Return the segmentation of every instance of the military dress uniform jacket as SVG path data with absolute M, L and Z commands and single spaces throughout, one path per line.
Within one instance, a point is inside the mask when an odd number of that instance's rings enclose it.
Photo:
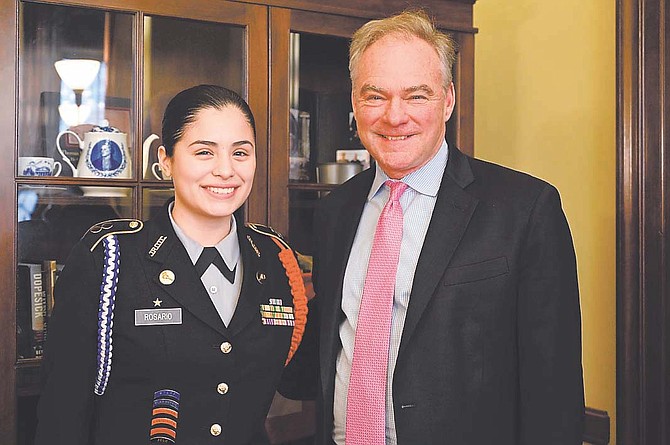
M 87 445 L 169 443 L 192 445 L 221 444 L 268 444 L 264 421 L 284 367 L 292 337 L 293 300 L 287 274 L 278 257 L 280 249 L 271 237 L 238 223 L 238 235 L 244 274 L 239 302 L 228 328 L 223 324 L 186 251 L 174 232 L 165 207 L 158 216 L 144 225 L 138 220 L 118 220 L 94 226 L 74 248 L 57 282 L 53 317 L 51 322 L 45 360 L 46 380 L 38 410 L 37 444 Z M 104 395 L 94 395 L 94 388 L 107 376 L 98 374 L 100 351 L 98 312 L 105 250 L 101 239 L 116 231 L 120 255 L 111 340 L 111 366 Z M 138 326 L 136 315 L 154 318 L 155 324 Z

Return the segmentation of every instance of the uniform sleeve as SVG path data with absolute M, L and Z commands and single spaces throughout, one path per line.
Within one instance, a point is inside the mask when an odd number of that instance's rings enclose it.
M 313 261 L 312 278 L 315 294 L 308 304 L 308 317 L 302 341 L 291 361 L 284 371 L 278 390 L 284 397 L 296 400 L 315 400 L 319 386 L 318 380 L 319 372 L 319 332 L 320 328 L 319 317 L 319 296 L 320 292 L 319 269 L 321 265 L 320 252 L 324 252 L 323 242 L 324 238 L 322 233 L 317 233 L 327 226 L 321 223 L 323 211 L 317 208 L 314 222 L 315 232 L 314 241 L 315 245 Z
M 43 366 L 44 377 L 42 394 L 38 406 L 38 423 L 35 445 L 86 445 L 90 443 L 89 437 L 92 421 L 97 345 L 97 312 L 102 274 L 102 266 L 96 262 L 86 246 L 80 242 L 73 250 L 56 283 L 54 309 L 48 328 L 48 335 Z
M 536 202 L 530 217 L 527 239 L 522 251 L 518 303 L 519 384 L 520 398 L 520 445 L 538 444 L 577 445 L 582 443 L 584 405 L 581 354 L 581 323 L 575 254 L 571 235 L 556 189 L 547 185 Z

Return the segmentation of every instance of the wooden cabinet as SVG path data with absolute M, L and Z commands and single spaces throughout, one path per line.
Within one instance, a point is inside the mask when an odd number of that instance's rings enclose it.
M 311 254 L 311 214 L 315 200 L 334 186 L 316 182 L 316 165 L 335 160 L 336 150 L 354 148 L 349 139 L 350 87 L 347 64 L 348 39 L 367 20 L 403 10 L 407 3 L 399 0 L 381 2 L 280 0 L 252 1 L 194 0 L 187 2 L 158 2 L 153 0 L 41 1 L 0 0 L 0 62 L 0 94 L 5 103 L 0 112 L 1 151 L 6 161 L 0 164 L 0 191 L 7 206 L 0 216 L 0 278 L 4 284 L 0 291 L 0 444 L 31 443 L 35 405 L 39 392 L 39 359 L 27 336 L 24 278 L 17 278 L 18 264 L 62 264 L 73 244 L 92 222 L 112 217 L 148 218 L 171 194 L 171 185 L 154 166 L 161 116 L 167 100 L 179 90 L 198 83 L 218 83 L 240 92 L 249 101 L 257 122 L 257 169 L 253 191 L 244 210 L 248 220 L 269 224 L 285 234 L 301 253 Z M 473 149 L 474 57 L 473 0 L 436 0 L 421 2 L 442 28 L 453 33 L 460 46 L 455 72 L 457 107 L 448 125 L 448 139 L 469 154 Z M 115 174 L 97 175 L 79 165 L 80 142 L 93 125 L 117 127 L 125 144 L 114 161 Z M 310 433 L 310 426 L 304 424 L 311 408 L 306 404 L 284 417 L 280 401 L 268 423 L 276 443 L 289 443 Z M 83 88 L 55 69 L 54 62 L 65 59 L 89 59 L 99 63 Z M 24 166 L 47 156 L 61 163 L 60 176 L 44 176 Z M 309 148 L 301 144 L 301 128 Z

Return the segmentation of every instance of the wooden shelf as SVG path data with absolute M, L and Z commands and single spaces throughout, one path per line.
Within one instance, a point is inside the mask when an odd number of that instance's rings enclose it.
M 42 358 L 38 357 L 34 358 L 32 358 L 18 359 L 16 365 L 16 369 L 31 368 L 40 367 L 42 362 Z
M 324 184 L 320 183 L 298 182 L 289 182 L 287 186 L 289 190 L 300 190 L 323 191 L 330 191 L 334 189 L 340 185 L 338 184 Z

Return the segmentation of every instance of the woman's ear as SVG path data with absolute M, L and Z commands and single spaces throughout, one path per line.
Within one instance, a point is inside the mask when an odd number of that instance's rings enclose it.
M 162 144 L 158 149 L 157 153 L 159 166 L 160 166 L 161 172 L 164 179 L 170 178 L 172 176 L 171 167 L 172 160 L 167 154 L 165 147 Z

